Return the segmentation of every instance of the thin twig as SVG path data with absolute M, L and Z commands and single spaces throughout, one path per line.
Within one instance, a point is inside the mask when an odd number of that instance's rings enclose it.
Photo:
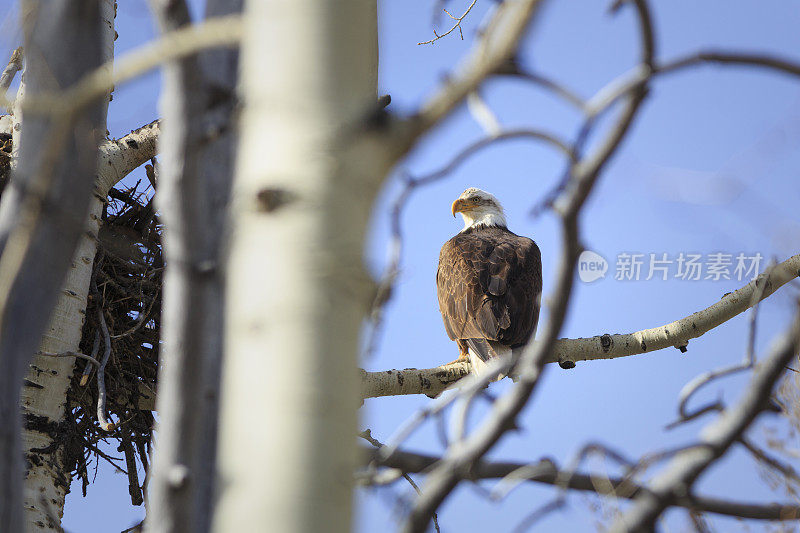
M 566 500 L 562 494 L 560 494 L 549 502 L 542 505 L 529 514 L 517 525 L 511 530 L 515 533 L 520 533 L 528 530 L 535 526 L 537 522 L 538 522 L 550 514 L 564 507 L 566 503 Z
M 99 353 L 100 343 L 100 332 L 96 329 L 95 332 L 91 357 L 96 360 L 97 354 Z M 92 367 L 87 364 L 84 368 L 79 384 L 83 387 L 87 384 L 91 373 Z M 99 367 L 99 361 L 97 365 Z
M 756 460 L 778 472 L 787 479 L 790 480 L 800 487 L 800 474 L 791 466 L 770 455 L 765 451 L 761 449 L 746 437 L 744 436 L 738 440 L 753 456 Z
M 537 85 L 551 92 L 580 111 L 585 113 L 587 108 L 585 100 L 572 90 L 557 82 L 539 73 L 527 72 L 519 70 L 507 73 L 503 72 L 502 74 L 525 80 Z
M 140 314 L 133 326 L 121 334 L 113 335 L 112 334 L 111 339 L 117 339 L 129 336 L 137 331 L 151 320 L 155 302 L 158 300 L 158 294 L 162 288 L 159 287 L 150 302 L 145 312 Z
M 128 475 L 129 487 L 129 494 L 131 498 L 131 503 L 136 506 L 143 504 L 142 488 L 139 484 L 136 462 L 130 432 L 122 437 L 121 447 L 124 452 Z
M 35 353 L 40 356 L 53 357 L 73 357 L 85 360 L 94 365 L 97 366 L 100 364 L 94 357 L 77 352 L 68 352 L 58 353 L 39 351 Z
M 455 74 L 425 103 L 417 114 L 404 121 L 398 121 L 392 133 L 391 144 L 398 159 L 412 149 L 420 138 L 449 114 L 473 91 L 512 57 L 527 28 L 538 12 L 544 0 L 516 0 L 498 5 L 486 29 L 477 39 L 475 44 Z
M 110 357 L 111 351 L 111 341 L 108 328 L 105 319 L 102 304 L 99 298 L 99 293 L 96 292 L 96 284 L 94 290 L 98 300 L 98 319 L 103 336 L 104 348 L 103 356 L 98 367 L 97 374 L 98 397 L 97 406 L 97 415 L 98 421 L 102 429 L 108 432 L 112 431 L 115 427 L 114 423 L 107 419 L 106 403 L 105 367 Z
M 461 40 L 463 40 L 463 32 L 461 26 L 462 22 L 476 4 L 478 0 L 472 0 L 471 3 L 463 14 L 459 17 L 454 16 L 446 9 L 441 10 L 448 15 L 451 19 L 455 21 L 454 25 L 446 32 L 442 34 L 438 34 L 435 29 L 434 31 L 435 38 L 427 41 L 417 43 L 418 45 L 431 44 L 440 39 L 447 36 L 455 30 L 458 29 Z
M 359 433 L 359 436 L 378 449 L 382 448 L 383 444 L 372 436 L 370 428 Z M 417 494 L 421 493 L 419 486 L 414 481 L 409 474 L 403 472 L 402 476 L 411 486 Z M 433 514 L 433 522 L 436 533 L 441 533 L 438 521 L 438 517 L 436 513 Z

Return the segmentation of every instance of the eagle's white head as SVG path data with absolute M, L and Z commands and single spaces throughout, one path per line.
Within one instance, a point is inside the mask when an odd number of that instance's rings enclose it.
M 478 226 L 499 226 L 506 227 L 507 225 L 503 209 L 500 203 L 492 194 L 477 188 L 472 187 L 465 190 L 452 204 L 452 214 L 461 213 L 465 224 L 462 232 L 470 228 Z

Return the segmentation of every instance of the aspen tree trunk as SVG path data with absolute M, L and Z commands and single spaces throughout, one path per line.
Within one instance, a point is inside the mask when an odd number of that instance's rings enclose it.
M 220 419 L 218 501 L 214 523 L 215 531 L 345 532 L 350 530 L 356 422 L 360 391 L 356 364 L 359 327 L 368 305 L 371 283 L 363 268 L 362 250 L 370 209 L 387 164 L 379 143 L 370 143 L 367 120 L 376 107 L 377 34 L 375 0 L 250 0 L 246 3 L 242 63 L 243 122 L 232 201 L 232 232 L 228 257 L 225 355 Z
M 236 143 L 235 94 L 238 71 L 238 49 L 205 50 L 164 66 L 164 85 L 161 98 L 163 133 L 159 140 L 162 150 L 157 201 L 164 229 L 163 237 L 166 266 L 161 320 L 162 328 L 157 406 L 159 418 L 152 470 L 148 488 L 146 531 L 150 533 L 209 532 L 214 492 L 218 405 L 222 356 L 224 279 L 221 262 Z M 161 31 L 166 32 L 191 24 L 188 7 L 181 2 L 150 0 Z M 207 0 L 206 18 L 241 12 L 242 0 Z
M 26 107 L 26 99 L 71 87 L 88 72 L 99 67 L 102 60 L 101 1 L 70 2 L 62 0 L 44 1 L 28 0 L 22 7 L 25 30 L 25 118 L 18 139 L 19 151 L 11 182 L 4 191 L 0 209 L 0 364 L 3 368 L 0 378 L 0 531 L 11 531 L 57 529 L 67 475 L 62 470 L 43 473 L 51 482 L 27 483 L 23 492 L 22 438 L 20 432 L 20 402 L 25 374 L 40 343 L 78 243 L 87 211 L 96 169 L 98 146 L 105 131 L 104 105 L 97 101 L 81 109 L 44 110 Z M 27 410 L 25 424 L 54 435 L 58 426 L 49 417 L 59 420 L 63 410 L 65 389 L 51 395 L 50 385 L 29 381 L 27 389 L 43 392 L 42 402 L 27 397 L 22 401 Z M 43 369 L 34 362 L 33 378 L 37 380 L 47 374 L 60 376 L 62 384 L 69 382 L 69 369 Z M 41 454 L 25 457 L 34 467 Z M 60 404 L 59 409 L 38 410 Z M 30 512 L 33 506 L 45 512 Z
M 34 355 L 24 382 L 21 399 L 23 415 L 22 444 L 26 459 L 26 469 L 24 481 L 24 518 L 26 531 L 59 531 L 65 500 L 71 481 L 71 473 L 66 470 L 64 462 L 64 446 L 57 440 L 61 434 L 60 424 L 65 419 L 66 397 L 75 362 L 73 357 L 56 358 Z M 40 351 L 55 353 L 78 351 L 84 321 L 88 291 L 96 249 L 96 242 L 104 200 L 114 182 L 105 172 L 99 176 L 91 199 L 85 230 L 81 235 L 65 280 L 41 343 Z M 114 28 L 115 0 L 100 0 L 101 18 L 102 58 L 104 62 L 113 58 L 115 32 Z M 102 127 L 105 131 L 105 118 L 108 102 L 107 98 L 102 107 Z

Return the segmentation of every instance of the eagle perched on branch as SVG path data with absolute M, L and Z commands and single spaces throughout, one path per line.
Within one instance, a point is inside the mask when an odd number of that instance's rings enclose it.
M 534 334 L 539 316 L 542 287 L 542 268 L 540 250 L 533 240 L 515 234 L 508 230 L 503 208 L 494 196 L 478 188 L 467 188 L 452 205 L 452 214 L 461 213 L 465 224 L 463 229 L 442 246 L 437 273 L 437 291 L 439 306 L 448 336 L 458 344 L 460 355 L 458 360 L 468 360 L 474 372 L 480 372 L 492 358 L 502 358 L 510 361 L 517 348 L 522 348 Z

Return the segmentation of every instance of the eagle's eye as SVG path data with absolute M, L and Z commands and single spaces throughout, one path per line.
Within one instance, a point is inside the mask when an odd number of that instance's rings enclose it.
M 473 197 L 472 200 L 472 202 L 476 204 L 479 203 L 480 199 L 479 197 Z

